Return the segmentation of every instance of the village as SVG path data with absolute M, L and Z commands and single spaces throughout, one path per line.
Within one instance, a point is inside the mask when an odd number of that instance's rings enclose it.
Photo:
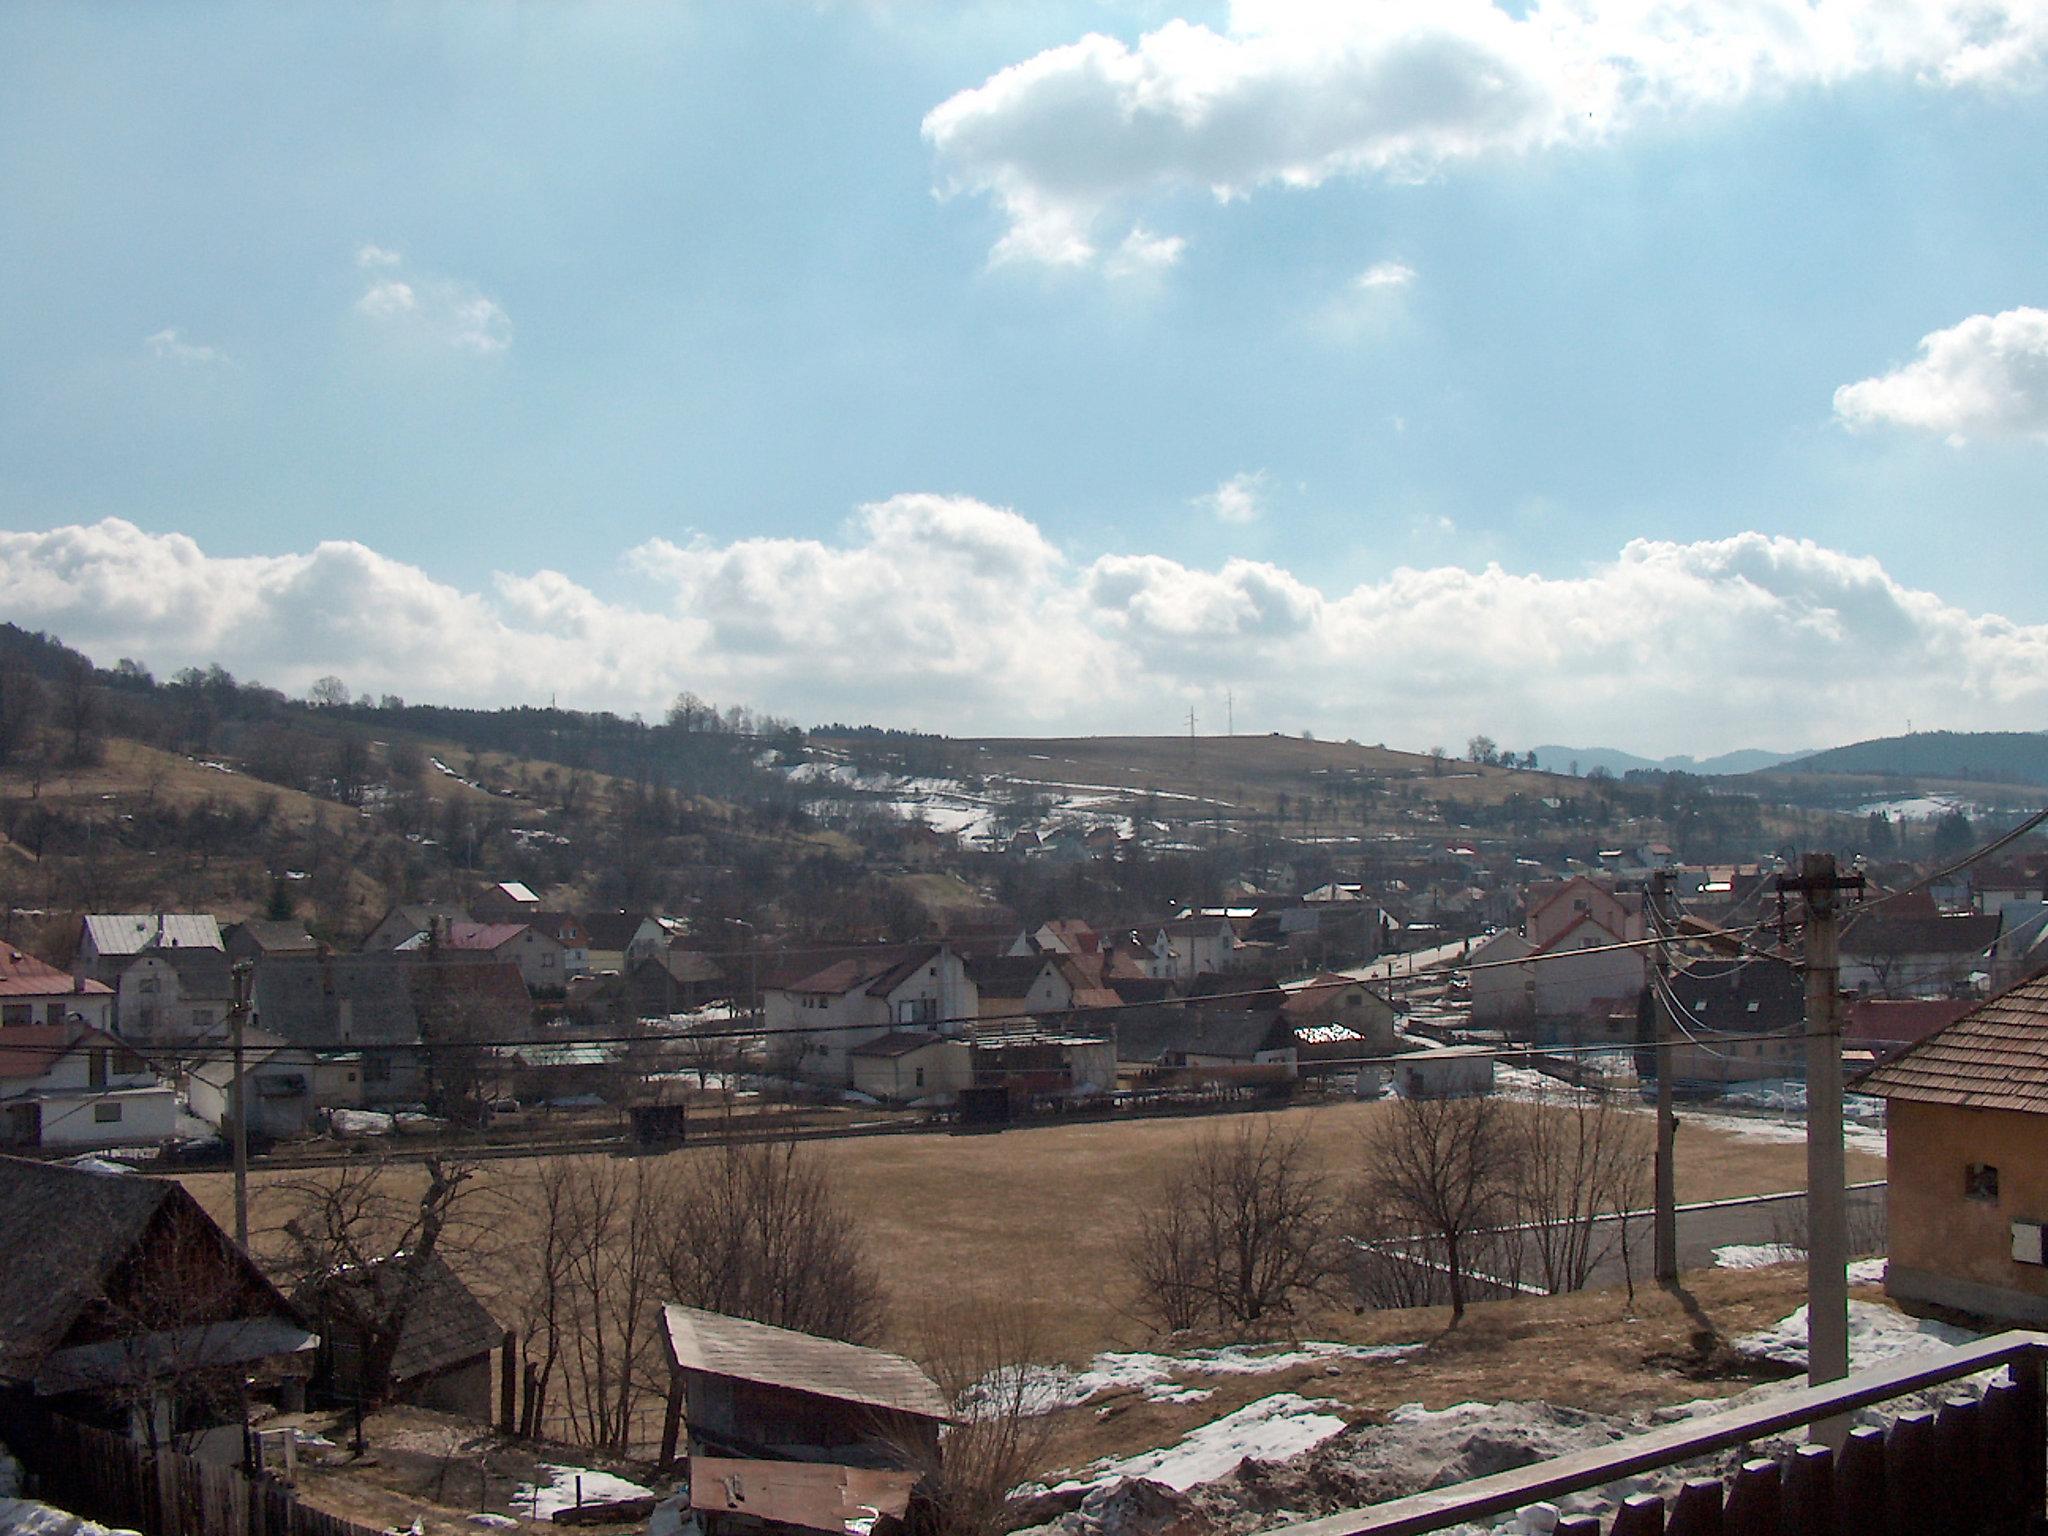
M 0 1380 L 18 1484 L 147 1530 L 218 1536 L 217 1517 L 316 1536 L 557 1523 L 678 1531 L 1247 1532 L 1494 1473 L 1732 1404 L 1763 1422 L 1805 1357 L 1807 983 L 1802 906 L 1780 861 L 1694 865 L 1657 841 L 1557 862 L 1454 845 L 1417 851 L 1412 867 L 1275 896 L 1242 879 L 1220 902 L 1111 923 L 974 908 L 917 939 L 822 942 L 651 911 L 559 909 L 516 878 L 384 910 L 348 948 L 290 918 L 84 912 L 63 954 L 0 945 L 0 1209 L 19 1242 L 0 1261 Z M 2048 867 L 2011 848 L 2026 822 L 1982 853 L 1936 865 L 1859 860 L 1837 961 L 1833 1052 L 1845 1083 L 1851 1364 L 1933 1361 L 1993 1326 L 2048 1318 L 2035 1134 L 2048 1093 Z M 903 857 L 929 871 L 963 856 L 919 817 L 905 824 Z M 1656 1105 L 1681 1126 L 1664 1235 Z M 1009 837 L 995 858 L 1046 860 L 1059 839 Z M 1126 857 L 1114 831 L 1080 840 L 1082 860 Z M 1467 1409 L 1507 1404 L 1489 1435 Z

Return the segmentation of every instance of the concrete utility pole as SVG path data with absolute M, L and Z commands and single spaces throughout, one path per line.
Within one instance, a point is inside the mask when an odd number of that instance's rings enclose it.
M 1654 1178 L 1654 1276 L 1659 1283 L 1675 1283 L 1679 1275 L 1676 1227 L 1675 1171 L 1676 1120 L 1672 1080 L 1672 1045 L 1674 1036 L 1668 999 L 1670 963 L 1668 946 L 1660 943 L 1653 948 L 1651 958 L 1656 978 L 1652 998 L 1657 1085 Z M 1668 935 L 1672 874 L 1669 869 L 1657 869 L 1650 876 L 1648 919 L 1652 933 L 1660 938 Z
M 246 1251 L 249 1242 L 247 1176 L 248 1172 L 247 1101 L 245 1078 L 245 1028 L 249 1002 L 251 963 L 245 960 L 235 964 L 232 970 L 232 998 L 229 1016 L 231 1032 L 231 1074 L 230 1093 L 235 1237 L 237 1244 Z
M 1848 1373 L 1847 1249 L 1838 937 L 1838 892 L 1846 885 L 1861 885 L 1860 877 L 1839 880 L 1833 855 L 1809 853 L 1804 857 L 1798 885 L 1805 895 L 1809 1383 L 1816 1386 L 1843 1378 Z

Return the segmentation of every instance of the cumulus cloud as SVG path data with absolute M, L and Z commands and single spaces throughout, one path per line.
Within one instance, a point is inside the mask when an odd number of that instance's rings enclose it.
M 1540 0 L 1528 8 L 1475 0 L 1389 0 L 1337 7 L 1320 0 L 1235 0 L 1222 31 L 1176 18 L 1132 43 L 1094 33 L 1013 64 L 934 107 L 922 123 L 947 192 L 988 195 L 1008 222 L 995 257 L 1082 266 L 1099 258 L 1097 227 L 1130 204 L 1193 190 L 1232 200 L 1273 185 L 1307 188 L 1344 175 L 1416 180 L 1475 157 L 1529 152 L 1620 133 L 1644 118 L 1730 103 L 1766 91 L 1882 72 L 1948 84 L 2012 80 L 2036 69 L 2048 38 L 2048 14 L 2026 0 L 1752 0 L 1740 5 L 1689 5 L 1677 0 Z
M 1916 360 L 1890 372 L 1838 388 L 1833 399 L 1837 418 L 1852 429 L 1886 424 L 1938 431 L 1959 445 L 1970 437 L 2048 439 L 2048 310 L 2024 306 L 1993 315 L 1976 315 L 1922 338 Z
M 1104 265 L 1105 273 L 1114 278 L 1130 278 L 1156 275 L 1170 269 L 1179 262 L 1186 245 L 1184 238 L 1156 236 L 1140 226 L 1133 228 Z
M 388 336 L 418 345 L 483 356 L 501 353 L 511 346 L 513 328 L 508 314 L 497 302 L 466 283 L 433 276 L 398 276 L 404 260 L 397 252 L 367 244 L 357 252 L 357 266 L 374 275 L 354 306 L 355 312 Z
M 1221 482 L 1214 490 L 1195 499 L 1195 504 L 1209 510 L 1219 521 L 1236 524 L 1246 524 L 1256 521 L 1263 513 L 1267 479 L 1266 471 L 1240 472 Z
M 180 364 L 202 366 L 228 363 L 230 360 L 225 352 L 213 346 L 194 343 L 184 340 L 176 328 L 166 328 L 146 337 L 144 345 L 156 360 Z
M 1412 267 L 1398 261 L 1389 260 L 1376 263 L 1366 269 L 1353 279 L 1352 288 L 1362 292 L 1405 287 L 1415 279 L 1416 273 Z
M 1484 731 L 1507 742 L 1602 737 L 1648 750 L 1708 752 L 1746 744 L 1867 736 L 1907 716 L 1955 728 L 1999 728 L 2048 710 L 2048 628 L 1970 612 L 1899 582 L 1873 560 L 1761 533 L 1693 543 L 1638 541 L 1576 577 L 1552 578 L 1488 568 L 1405 568 L 1347 590 L 1326 589 L 1270 562 L 1234 559 L 1207 570 L 1158 554 L 1066 554 L 1023 514 L 962 497 L 913 494 L 863 506 L 835 539 L 653 540 L 623 555 L 623 580 L 653 599 L 607 597 L 557 571 L 501 572 L 467 591 L 355 542 L 327 541 L 304 553 L 257 557 L 210 556 L 192 539 L 118 521 L 0 535 L 0 612 L 54 632 L 104 662 L 132 654 L 162 672 L 214 661 L 296 693 L 330 672 L 371 691 L 473 705 L 533 701 L 545 688 L 578 705 L 658 713 L 680 688 L 813 720 L 870 719 L 956 732 L 1167 730 L 1190 703 L 1232 688 L 1240 722 L 1418 746 Z

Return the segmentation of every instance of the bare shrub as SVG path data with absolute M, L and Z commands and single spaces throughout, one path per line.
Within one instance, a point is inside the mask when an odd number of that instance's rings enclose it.
M 1292 1310 L 1306 1298 L 1322 1293 L 1337 1266 L 1336 1201 L 1328 1177 L 1316 1167 L 1303 1130 L 1288 1133 L 1264 1117 L 1257 1123 L 1203 1134 L 1153 1197 L 1132 1212 L 1122 1261 L 1136 1291 L 1135 1310 L 1158 1327 L 1174 1332 L 1205 1322 L 1237 1329 Z
M 915 1355 L 943 1392 L 957 1418 L 943 1429 L 936 1451 L 928 1441 L 898 1436 L 897 1448 L 907 1465 L 924 1473 L 917 1492 L 930 1517 L 929 1536 L 999 1536 L 1010 1527 L 1010 1493 L 1040 1469 L 1054 1428 L 1033 1362 L 1038 1353 L 1035 1337 L 1015 1308 L 983 1297 L 966 1307 L 927 1312 L 920 1327 Z
M 1621 1241 L 1620 1217 L 1643 1197 L 1653 1152 L 1651 1127 L 1603 1094 L 1567 1091 L 1518 1108 L 1509 1198 L 1515 1220 L 1526 1236 L 1526 1250 L 1536 1282 L 1552 1295 L 1582 1289 L 1595 1269 Z

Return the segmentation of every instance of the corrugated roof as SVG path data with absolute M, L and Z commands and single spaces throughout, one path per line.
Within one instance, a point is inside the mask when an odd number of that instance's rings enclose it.
M 2048 1114 L 2048 976 L 2021 984 L 1978 1005 L 1952 1024 L 1923 1039 L 1859 1080 L 1857 1090 L 1900 1101 Z
M 891 1031 L 853 1047 L 847 1052 L 851 1056 L 888 1059 L 906 1056 L 941 1042 L 945 1038 L 933 1032 L 920 1031 Z
M 138 953 L 151 947 L 222 949 L 222 938 L 216 921 L 211 914 L 91 914 L 83 920 L 95 950 L 102 955 Z
M 949 1419 L 948 1405 L 938 1387 L 920 1368 L 906 1358 L 883 1351 L 674 1304 L 664 1306 L 665 1333 L 674 1368 L 765 1384 L 838 1401 L 862 1404 L 929 1419 Z

